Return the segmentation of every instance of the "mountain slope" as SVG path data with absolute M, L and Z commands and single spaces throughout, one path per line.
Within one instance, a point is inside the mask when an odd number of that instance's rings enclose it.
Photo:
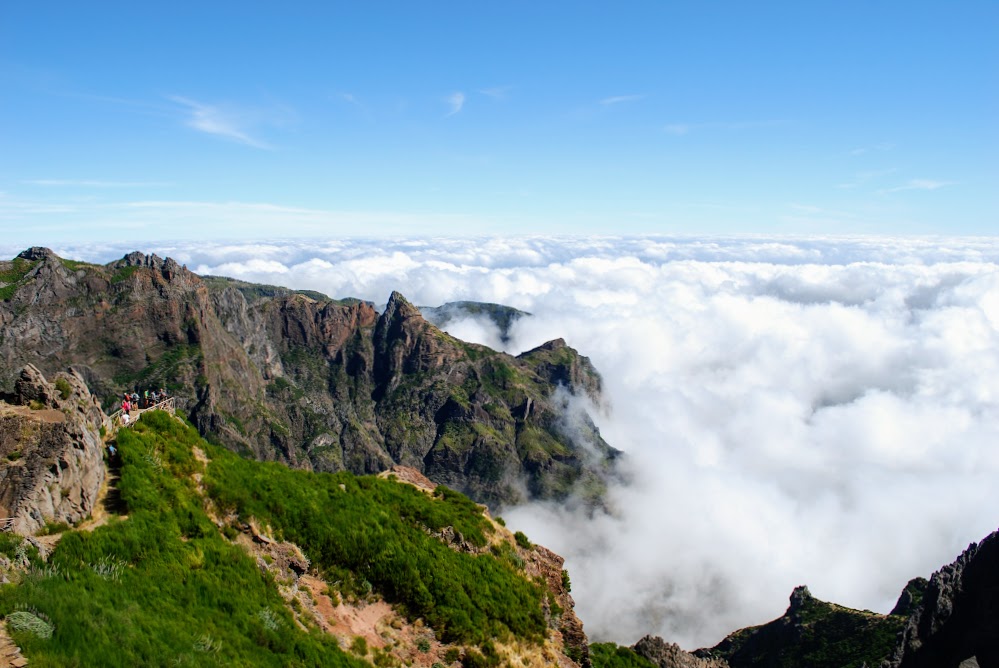
M 464 496 L 443 488 L 425 490 L 388 479 L 299 472 L 278 464 L 248 461 L 200 439 L 194 430 L 163 411 L 145 413 L 135 427 L 118 432 L 121 472 L 119 491 L 126 513 L 91 531 L 66 531 L 47 562 L 21 537 L 0 534 L 0 566 L 15 584 L 0 587 L 0 612 L 28 658 L 43 665 L 251 665 L 340 666 L 363 665 L 359 659 L 385 665 L 462 661 L 466 665 L 575 665 L 560 631 L 573 618 L 568 595 L 537 574 L 538 553 L 518 546 L 513 537 Z M 381 610 L 390 627 L 366 640 L 344 618 L 368 610 Z M 574 655 L 585 658 L 584 635 Z
M 297 467 L 325 471 L 379 472 L 395 464 L 405 464 L 493 506 L 530 497 L 561 498 L 574 491 L 599 498 L 615 454 L 587 418 L 566 429 L 557 386 L 598 399 L 601 380 L 587 359 L 559 340 L 515 357 L 454 339 L 427 322 L 401 294 L 393 293 L 383 314 L 361 300 L 331 300 L 320 294 L 252 284 L 216 277 L 200 278 L 172 260 L 134 253 L 102 267 L 61 259 L 46 249 L 32 248 L 0 267 L 0 388 L 10 388 L 17 369 L 31 362 L 48 375 L 72 366 L 110 409 L 120 391 L 163 386 L 183 400 L 183 411 L 205 437 L 259 459 L 283 461 Z

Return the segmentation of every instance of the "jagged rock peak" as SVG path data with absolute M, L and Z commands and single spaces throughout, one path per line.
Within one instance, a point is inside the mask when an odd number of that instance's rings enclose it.
M 120 269 L 128 267 L 148 267 L 158 272 L 165 278 L 170 280 L 183 271 L 185 276 L 189 279 L 196 277 L 170 257 L 164 259 L 154 254 L 144 254 L 139 251 L 134 251 L 107 266 L 116 269 Z
M 419 309 L 411 304 L 402 294 L 397 291 L 393 291 L 390 296 L 386 306 L 385 316 L 391 319 L 398 318 L 407 318 L 417 316 L 422 317 Z
M 928 579 L 921 577 L 917 577 L 910 580 L 905 587 L 899 597 L 894 607 L 889 614 L 907 616 L 911 615 L 918 607 L 924 595 L 929 584 Z
M 790 604 L 787 612 L 790 614 L 800 611 L 809 603 L 816 600 L 811 594 L 807 586 L 802 585 L 795 587 L 790 597 Z
M 156 269 L 162 269 L 165 260 L 154 254 L 146 255 L 137 250 L 129 253 L 119 260 L 115 261 L 112 266 L 118 268 L 132 266 L 141 266 L 150 267 Z
M 565 340 L 562 338 L 556 338 L 556 339 L 546 342 L 535 348 L 528 352 L 544 350 L 554 351 L 569 347 Z
M 882 664 L 882 668 L 956 668 L 974 657 L 982 668 L 999 667 L 999 532 L 994 532 L 978 543 L 973 543 L 953 562 L 933 574 L 927 584 L 921 601 L 907 621 L 894 655 Z
M 21 405 L 26 405 L 33 401 L 37 401 L 47 405 L 55 404 L 55 390 L 47 381 L 39 369 L 31 364 L 27 364 L 21 371 L 15 386 L 15 401 Z
M 35 261 L 59 257 L 50 249 L 45 247 L 33 246 L 19 253 L 17 257 L 23 259 L 31 261 Z
M 724 659 L 716 658 L 701 658 L 682 650 L 676 643 L 666 643 L 661 637 L 648 635 L 638 641 L 632 648 L 634 652 L 661 668 L 728 668 L 729 664 Z

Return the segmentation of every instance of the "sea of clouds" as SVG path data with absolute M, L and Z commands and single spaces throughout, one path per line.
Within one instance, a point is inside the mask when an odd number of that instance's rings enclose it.
M 609 512 L 594 515 L 562 505 L 536 504 L 504 510 L 507 523 L 566 556 L 578 611 L 592 639 L 630 643 L 651 632 L 689 648 L 715 643 L 734 629 L 782 615 L 793 586 L 806 583 L 816 597 L 887 613 L 909 577 L 928 575 L 999 524 L 999 238 L 690 238 L 526 238 L 273 241 L 252 243 L 148 244 L 139 249 L 173 257 L 194 271 L 363 298 L 383 306 L 393 289 L 420 306 L 467 300 L 503 303 L 534 314 L 517 322 L 505 347 L 491 323 L 467 318 L 447 326 L 451 334 L 517 353 L 559 336 L 588 357 L 603 375 L 606 405 L 590 409 L 606 441 L 624 452 L 629 482 L 609 489 Z M 105 262 L 134 249 L 78 246 L 56 249 L 62 256 Z

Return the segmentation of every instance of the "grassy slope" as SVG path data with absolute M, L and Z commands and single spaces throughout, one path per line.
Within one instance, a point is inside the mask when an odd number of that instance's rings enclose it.
M 0 586 L 0 615 L 26 609 L 55 626 L 50 640 L 26 631 L 12 631 L 33 666 L 100 665 L 104 666 L 165 665 L 364 666 L 340 650 L 331 636 L 297 627 L 272 581 L 241 548 L 229 542 L 209 519 L 191 474 L 204 473 L 210 491 L 222 504 L 270 524 L 276 533 L 298 543 L 328 579 L 369 586 L 416 616 L 423 616 L 443 637 L 471 644 L 512 634 L 529 639 L 543 638 L 545 625 L 540 606 L 541 588 L 524 578 L 511 560 L 455 552 L 426 532 L 452 525 L 471 543 L 484 543 L 487 523 L 476 506 L 458 494 L 441 489 L 435 499 L 408 486 L 378 479 L 307 473 L 241 459 L 200 439 L 195 430 L 162 413 L 150 413 L 134 428 L 118 435 L 123 467 L 119 488 L 129 516 L 89 532 L 67 532 L 44 568 L 36 558 L 34 570 L 20 584 Z M 207 451 L 213 459 L 207 470 L 192 454 L 193 445 Z M 0 552 L 14 556 L 17 540 L 0 543 Z

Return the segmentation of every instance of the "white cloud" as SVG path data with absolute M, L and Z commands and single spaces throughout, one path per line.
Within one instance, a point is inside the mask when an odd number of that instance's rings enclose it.
M 446 116 L 452 116 L 462 111 L 466 98 L 464 93 L 459 91 L 451 94 L 445 100 L 450 107 L 450 110 Z
M 849 154 L 855 156 L 861 156 L 869 153 L 880 152 L 891 150 L 894 146 L 893 144 L 886 142 L 882 142 L 877 144 L 855 148 L 849 151 Z
M 507 304 L 535 314 L 514 323 L 509 351 L 518 352 L 560 336 L 592 360 L 603 375 L 608 409 L 593 410 L 605 439 L 626 452 L 630 483 L 609 489 L 610 513 L 594 515 L 544 504 L 504 511 L 508 523 L 566 556 L 578 610 L 592 638 L 632 643 L 643 633 L 657 633 L 688 648 L 714 643 L 731 630 L 780 616 L 793 586 L 807 583 L 817 596 L 851 606 L 887 611 L 909 577 L 927 575 L 999 525 L 999 388 L 999 238 L 843 238 L 519 237 L 293 241 L 246 244 L 171 244 L 147 248 L 201 271 L 384 302 L 394 288 L 421 306 L 467 299 Z M 465 319 L 454 324 L 453 333 L 498 346 L 497 334 L 486 322 Z M 62 249 L 73 258 L 110 260 L 111 248 Z
M 246 119 L 240 114 L 214 106 L 201 103 L 182 96 L 170 96 L 168 99 L 186 108 L 187 115 L 185 119 L 185 125 L 194 129 L 259 149 L 268 149 L 272 148 L 269 144 L 249 134 Z
M 166 187 L 173 184 L 165 182 L 141 181 L 123 181 L 92 179 L 33 179 L 29 180 L 21 180 L 22 184 L 50 187 L 63 187 L 102 188 L 114 189 L 121 188 Z
M 611 106 L 630 102 L 639 101 L 645 98 L 645 95 L 639 94 L 632 94 L 628 95 L 623 95 L 607 97 L 600 100 L 599 103 L 604 106 Z
M 953 182 L 942 181 L 929 179 L 912 179 L 905 184 L 880 191 L 883 193 L 890 193 L 911 190 L 925 190 L 930 191 L 954 184 Z
M 513 88 L 511 85 L 505 85 L 501 86 L 494 86 L 478 90 L 478 92 L 488 97 L 499 100 L 506 99 Z
M 666 133 L 678 136 L 687 135 L 694 131 L 710 130 L 733 131 L 740 131 L 750 129 L 769 128 L 787 125 L 790 121 L 783 119 L 769 119 L 771 120 L 703 122 L 696 123 L 676 122 L 665 125 L 663 129 Z

